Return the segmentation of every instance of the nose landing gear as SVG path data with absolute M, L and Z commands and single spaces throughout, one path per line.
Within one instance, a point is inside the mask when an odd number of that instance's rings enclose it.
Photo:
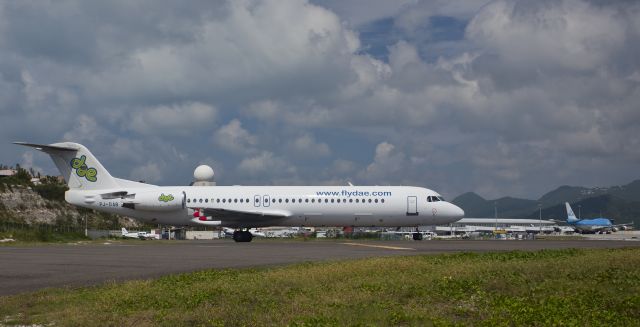
M 236 242 L 251 242 L 253 238 L 253 236 L 249 231 L 235 230 L 233 234 L 233 240 Z

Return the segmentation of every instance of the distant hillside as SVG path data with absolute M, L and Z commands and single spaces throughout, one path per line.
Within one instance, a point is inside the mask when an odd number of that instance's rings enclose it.
M 62 226 L 84 226 L 86 217 L 88 220 L 88 227 L 102 229 L 116 229 L 121 226 L 130 227 L 136 227 L 142 224 L 129 218 L 74 206 L 64 202 L 64 192 L 68 189 L 65 185 L 58 182 L 57 178 L 48 176 L 42 178 L 39 185 L 34 185 L 31 181 L 31 176 L 23 169 L 18 168 L 18 174 L 10 177 L 4 177 L 0 179 L 0 224 L 5 227 L 17 224 L 24 224 L 28 225 L 39 224 Z
M 562 186 L 542 196 L 539 200 L 543 205 L 545 207 L 565 202 L 574 203 L 588 198 L 597 197 L 604 195 L 612 195 L 627 201 L 640 201 L 640 180 L 636 180 L 626 185 L 621 186 L 603 187 L 588 188 L 582 187 Z
M 493 200 L 486 200 L 480 196 L 472 192 L 469 192 L 455 198 L 452 202 L 464 209 L 466 217 L 494 217 L 496 207 L 498 208 L 498 217 L 517 217 L 526 215 L 536 208 L 537 208 L 537 202 L 533 200 L 522 199 L 509 197 L 505 197 Z
M 494 209 L 497 204 L 498 216 L 505 218 L 538 218 L 538 202 L 542 205 L 542 215 L 544 219 L 566 220 L 566 214 L 564 202 L 570 202 L 577 215 L 580 211 L 582 218 L 606 217 L 614 220 L 618 223 L 624 223 L 632 221 L 640 228 L 640 179 L 626 185 L 620 186 L 588 188 L 584 187 L 562 186 L 545 194 L 538 200 L 521 199 L 508 197 L 492 200 L 487 200 L 472 192 L 465 193 L 455 198 L 452 202 L 464 209 L 466 217 L 494 217 Z
M 492 205 L 486 200 L 477 194 L 473 192 L 468 192 L 459 196 L 452 200 L 453 203 L 459 206 L 465 210 L 465 217 L 487 217 L 486 211 L 493 210 Z

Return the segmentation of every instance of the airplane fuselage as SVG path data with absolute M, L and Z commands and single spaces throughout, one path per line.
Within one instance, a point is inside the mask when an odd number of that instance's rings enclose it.
M 605 230 L 611 230 L 613 227 L 613 225 L 609 219 L 603 218 L 598 218 L 594 219 L 586 219 L 580 220 L 573 222 L 568 222 L 569 225 L 573 226 L 576 230 L 584 232 L 595 232 Z
M 426 188 L 398 186 L 247 186 L 197 186 L 165 187 L 151 186 L 131 189 L 128 193 L 138 193 L 138 198 L 134 200 L 123 196 L 105 197 L 110 191 L 124 193 L 122 188 L 111 190 L 68 190 L 65 199 L 72 204 L 93 209 L 132 217 L 146 222 L 169 225 L 207 225 L 244 228 L 270 226 L 414 226 L 444 224 L 459 220 L 465 213 L 459 208 L 449 202 L 438 200 L 439 194 Z M 256 219 L 244 220 L 237 217 L 230 219 L 224 215 L 204 217 L 199 213 L 208 209 L 216 209 L 265 215 L 265 220 Z

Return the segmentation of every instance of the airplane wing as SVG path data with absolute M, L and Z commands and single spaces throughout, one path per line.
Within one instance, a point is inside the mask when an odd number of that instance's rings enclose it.
M 632 226 L 633 224 L 634 226 L 634 222 L 629 222 L 631 223 L 615 224 L 611 226 L 615 228 L 620 228 L 625 229 Z
M 252 211 L 233 210 L 217 208 L 205 208 L 200 210 L 204 216 L 211 217 L 216 220 L 221 220 L 223 225 L 227 227 L 258 227 L 278 225 L 278 222 L 285 218 L 290 216 L 290 213 L 285 211 L 277 211 L 273 210 L 267 211 Z

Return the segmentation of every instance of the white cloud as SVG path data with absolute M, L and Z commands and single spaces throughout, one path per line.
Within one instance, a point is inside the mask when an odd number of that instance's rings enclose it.
M 168 43 L 134 49 L 121 65 L 90 78 L 90 89 L 101 94 L 106 89 L 110 94 L 129 97 L 179 95 L 187 94 L 200 97 L 223 96 L 233 98 L 238 89 L 245 89 L 244 98 L 265 94 L 284 94 L 294 91 L 300 94 L 314 93 L 318 88 L 331 89 L 346 79 L 352 54 L 359 48 L 359 41 L 353 32 L 343 27 L 335 13 L 299 0 L 267 1 L 230 1 L 224 4 L 224 14 L 208 16 L 188 42 Z
M 350 1 L 335 0 L 315 0 L 311 2 L 329 8 L 340 16 L 340 18 L 346 20 L 351 26 L 356 26 L 368 23 L 380 19 L 392 17 L 399 13 L 405 8 L 410 8 L 412 4 L 416 4 L 416 0 L 394 0 L 396 1 L 380 0 Z
M 325 157 L 330 155 L 331 151 L 329 147 L 326 143 L 322 142 L 317 142 L 310 134 L 305 134 L 292 140 L 292 141 L 289 145 L 291 155 L 302 158 L 312 158 Z
M 132 180 L 139 181 L 144 181 L 148 183 L 154 183 L 161 180 L 163 176 L 162 171 L 158 163 L 154 162 L 149 162 L 144 165 L 139 166 L 131 170 L 130 177 Z
M 232 153 L 243 154 L 253 153 L 257 151 L 256 146 L 258 143 L 258 138 L 250 133 L 250 132 L 243 128 L 241 122 L 237 119 L 233 119 L 228 124 L 221 127 L 216 131 L 213 137 L 213 141 L 222 148 Z
M 504 1 L 495 1 L 486 7 L 472 20 L 467 29 L 467 36 L 487 50 L 497 52 L 505 62 L 520 65 L 524 64 L 535 65 L 540 68 L 556 69 L 560 68 L 582 70 L 592 70 L 599 65 L 606 64 L 611 54 L 625 45 L 625 22 L 617 19 L 618 14 L 614 8 L 603 6 L 596 6 L 584 1 L 576 0 L 566 0 L 557 2 L 535 3 Z
M 552 188 L 559 183 L 579 184 L 611 179 L 606 184 L 624 183 L 636 177 L 640 126 L 639 101 L 640 6 L 637 2 L 543 1 L 494 1 L 483 7 L 483 1 L 425 1 L 360 3 L 324 1 L 311 3 L 301 0 L 258 0 L 173 4 L 69 1 L 61 3 L 0 2 L 0 134 L 6 139 L 56 141 L 61 138 L 88 143 L 114 171 L 128 176 L 131 167 L 146 166 L 154 179 L 171 184 L 187 184 L 194 167 L 204 158 L 229 168 L 219 178 L 232 184 L 289 183 L 342 183 L 356 176 L 358 183 L 424 185 L 455 194 L 470 190 L 486 191 L 485 196 L 509 194 L 527 196 Z M 358 26 L 386 16 L 392 21 L 392 32 L 400 34 L 388 43 L 388 62 L 366 54 L 369 49 L 360 47 Z M 441 29 L 465 38 L 446 41 L 447 54 L 437 57 L 430 35 Z M 2 162 L 15 162 L 22 152 L 1 143 Z M 35 156 L 36 163 L 44 167 L 45 157 Z M 171 165 L 171 174 L 156 173 Z M 433 17 L 450 18 L 441 25 Z M 465 34 L 459 32 L 468 21 Z
M 243 159 L 238 166 L 237 169 L 241 174 L 247 174 L 255 176 L 260 175 L 267 179 L 276 176 L 291 175 L 295 174 L 296 170 L 295 168 L 282 159 L 267 151 L 265 151 L 253 157 Z
M 437 0 L 424 0 L 422 1 L 416 1 L 413 5 L 405 7 L 403 11 L 396 17 L 395 23 L 404 30 L 411 33 L 424 26 L 432 16 L 439 16 L 454 17 L 460 19 L 468 19 L 474 16 L 480 8 L 489 2 L 489 0 L 463 0 L 459 1 Z
M 196 131 L 208 128 L 213 128 L 217 113 L 217 109 L 211 105 L 195 102 L 189 102 L 169 106 L 164 105 L 146 108 L 138 111 L 134 111 L 128 121 L 128 128 L 141 134 L 153 135 L 166 134 L 191 135 Z
M 339 175 L 352 173 L 357 168 L 356 163 L 353 162 L 348 160 L 342 159 L 337 159 L 333 161 L 333 162 L 330 169 L 333 174 L 339 174 Z
M 313 101 L 309 101 L 285 103 L 271 100 L 265 100 L 252 103 L 243 111 L 248 117 L 272 124 L 278 124 L 282 122 L 299 127 L 325 127 L 330 125 L 339 121 L 339 113 L 336 113 L 330 109 L 317 104 Z
M 394 145 L 387 142 L 381 142 L 376 147 L 373 162 L 367 166 L 365 170 L 361 172 L 360 177 L 370 183 L 386 183 L 395 179 L 398 173 L 406 169 L 406 155 L 397 149 Z
M 109 133 L 101 126 L 99 126 L 95 119 L 85 114 L 80 114 L 72 123 L 71 127 L 68 131 L 64 133 L 63 138 L 65 140 L 73 142 L 92 142 L 97 139 L 106 137 Z
M 29 151 L 31 152 L 27 152 L 23 153 L 22 158 L 21 167 L 28 170 L 33 168 L 33 171 L 37 173 L 38 172 L 42 173 L 43 169 L 34 163 L 34 159 L 33 154 L 35 152 Z

